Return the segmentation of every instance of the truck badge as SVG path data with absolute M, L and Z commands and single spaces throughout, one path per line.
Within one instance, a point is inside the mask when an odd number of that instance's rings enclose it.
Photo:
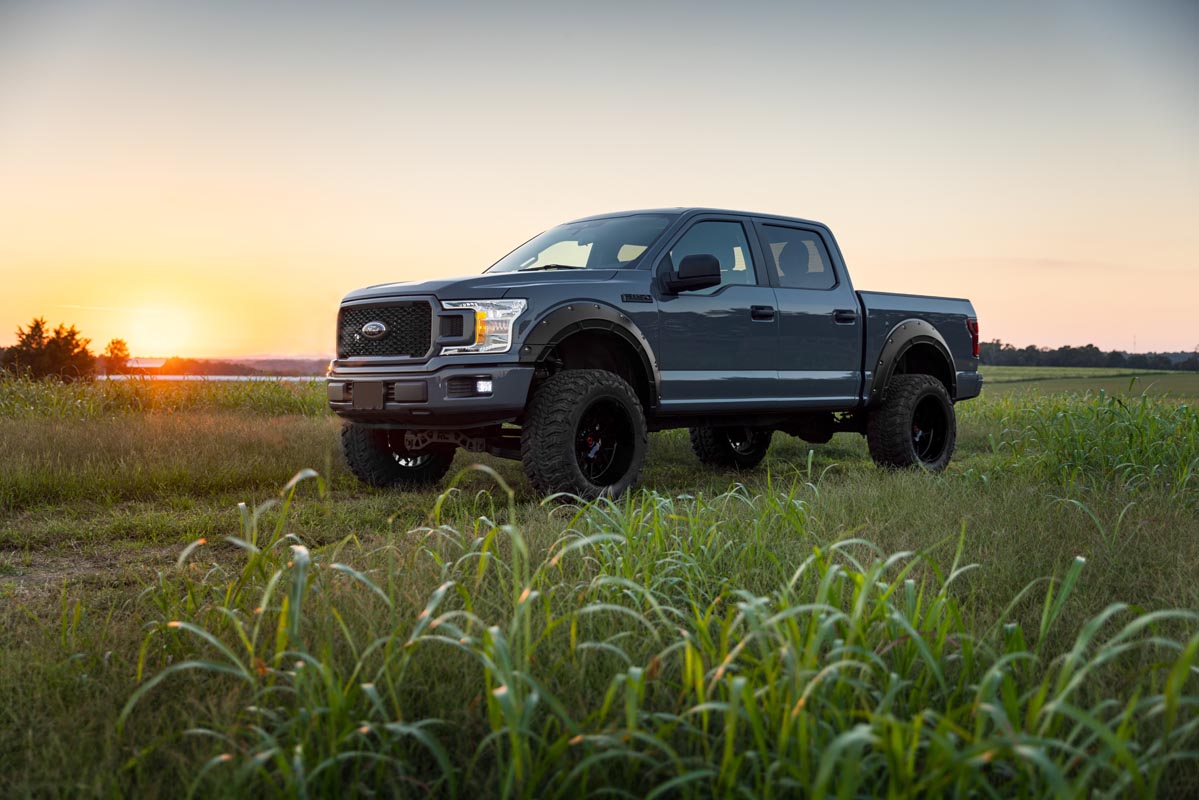
M 375 320 L 376 321 L 370 321 L 363 325 L 361 332 L 363 336 L 369 339 L 378 339 L 384 336 L 387 332 L 387 327 L 383 322 Z

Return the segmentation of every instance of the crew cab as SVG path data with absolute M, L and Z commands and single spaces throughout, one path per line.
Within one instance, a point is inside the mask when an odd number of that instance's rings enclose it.
M 619 495 L 636 483 L 648 446 L 648 432 L 685 427 L 701 463 L 744 470 L 761 462 L 776 430 L 821 444 L 840 431 L 863 434 L 878 465 L 942 470 L 950 460 L 957 439 L 954 403 L 980 395 L 979 328 L 969 300 L 855 290 L 836 240 L 826 225 L 804 219 L 706 208 L 671 208 L 603 214 L 558 225 L 528 240 L 480 274 L 464 278 L 382 284 L 352 291 L 341 302 L 337 325 L 337 355 L 330 365 L 327 387 L 330 408 L 343 418 L 342 447 L 351 470 L 369 485 L 411 488 L 433 484 L 444 476 L 458 447 L 519 460 L 536 490 L 588 498 Z

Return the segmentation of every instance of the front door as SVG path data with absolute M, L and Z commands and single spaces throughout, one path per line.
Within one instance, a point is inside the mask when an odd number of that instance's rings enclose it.
M 774 291 L 765 279 L 765 272 L 755 261 L 748 242 L 753 230 L 748 223 L 736 218 L 701 218 L 684 231 L 657 265 L 658 275 L 676 268 L 687 255 L 704 254 L 715 256 L 720 261 L 722 280 L 716 287 L 659 296 L 659 367 L 661 378 L 661 408 L 665 412 L 740 410 L 769 406 L 772 398 L 777 397 L 776 361 L 778 341 L 778 326 Z

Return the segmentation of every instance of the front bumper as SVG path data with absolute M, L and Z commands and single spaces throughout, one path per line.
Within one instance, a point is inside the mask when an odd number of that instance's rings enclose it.
M 534 372 L 532 366 L 494 365 L 469 365 L 423 373 L 399 371 L 367 374 L 333 372 L 327 380 L 329 407 L 340 416 L 359 422 L 408 428 L 433 429 L 457 429 L 509 421 L 523 414 Z M 491 391 L 480 391 L 480 384 L 484 389 L 489 380 Z

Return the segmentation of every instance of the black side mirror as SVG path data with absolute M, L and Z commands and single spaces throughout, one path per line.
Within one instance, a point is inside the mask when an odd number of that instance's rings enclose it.
M 714 256 L 709 254 L 693 254 L 683 258 L 677 271 L 666 276 L 666 289 L 674 294 L 683 291 L 702 289 L 719 285 L 721 281 L 720 261 Z

